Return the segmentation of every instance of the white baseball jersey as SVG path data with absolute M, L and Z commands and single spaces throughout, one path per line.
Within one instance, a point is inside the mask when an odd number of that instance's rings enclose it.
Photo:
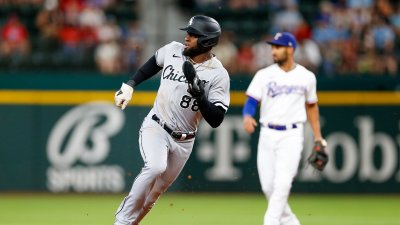
M 161 75 L 161 82 L 153 108 L 149 114 L 150 118 L 154 113 L 169 126 L 173 129 L 186 132 L 191 131 L 195 131 L 202 117 L 195 99 L 187 92 L 188 86 L 186 79 L 182 71 L 183 62 L 188 59 L 182 53 L 184 49 L 184 45 L 177 42 L 171 42 L 158 50 L 155 55 L 157 64 L 163 68 Z M 216 57 L 212 57 L 211 59 L 199 64 L 195 64 L 194 67 L 199 78 L 205 85 L 205 94 L 210 102 L 217 106 L 222 107 L 226 112 L 230 102 L 230 96 L 229 92 L 230 86 L 230 79 L 228 73 L 221 63 Z
M 313 103 L 317 102 L 316 87 L 316 79 L 314 74 L 301 65 L 297 64 L 294 69 L 286 72 L 280 68 L 276 63 L 266 68 L 259 70 L 256 74 L 247 90 L 246 94 L 251 97 L 261 102 L 260 115 L 260 123 L 264 125 L 269 123 L 286 125 L 294 123 L 305 122 L 307 118 L 305 107 L 305 103 Z

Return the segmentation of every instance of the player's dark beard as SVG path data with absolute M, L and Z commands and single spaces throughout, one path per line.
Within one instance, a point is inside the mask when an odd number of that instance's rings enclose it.
M 276 59 L 274 59 L 274 62 L 278 64 L 280 66 L 281 66 L 287 62 L 288 58 L 288 53 L 285 51 L 283 55 L 281 55 L 283 56 L 279 58 L 279 57 Z
M 181 53 L 185 56 L 187 56 L 191 58 L 196 56 L 207 52 L 211 50 L 211 47 L 205 48 L 201 46 L 196 46 L 196 47 L 184 49 L 183 53 Z

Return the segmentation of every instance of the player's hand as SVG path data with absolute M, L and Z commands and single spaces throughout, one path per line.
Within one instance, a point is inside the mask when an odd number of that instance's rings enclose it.
M 198 99 L 204 96 L 204 83 L 199 79 L 195 79 L 195 82 L 192 84 L 188 84 L 188 93 L 189 93 L 196 99 Z
M 204 84 L 199 78 L 193 66 L 189 61 L 185 61 L 182 66 L 182 70 L 188 82 L 188 90 L 187 90 L 192 96 L 193 97 L 197 99 L 202 97 L 204 94 Z
M 131 86 L 124 83 L 122 83 L 120 90 L 118 90 L 115 94 L 115 104 L 123 110 L 125 109 L 132 97 L 134 90 Z
M 249 115 L 245 115 L 243 119 L 243 127 L 246 132 L 250 134 L 254 132 L 255 130 L 255 126 L 256 128 L 258 124 L 257 123 L 255 119 Z

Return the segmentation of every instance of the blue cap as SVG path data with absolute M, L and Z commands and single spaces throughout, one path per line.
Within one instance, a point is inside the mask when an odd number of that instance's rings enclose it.
M 290 33 L 286 32 L 280 32 L 276 33 L 273 39 L 266 42 L 272 45 L 277 45 L 281 46 L 292 47 L 295 49 L 297 45 L 295 37 Z

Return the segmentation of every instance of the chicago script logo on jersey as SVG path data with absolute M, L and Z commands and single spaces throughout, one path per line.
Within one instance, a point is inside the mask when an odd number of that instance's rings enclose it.
M 306 88 L 305 86 L 297 85 L 279 85 L 275 82 L 269 82 L 267 86 L 268 88 L 268 90 L 267 95 L 271 97 L 275 97 L 282 94 L 297 94 L 302 95 L 306 93 Z
M 166 66 L 162 74 L 162 79 L 166 79 L 168 80 L 180 82 L 185 83 L 187 83 L 186 77 L 181 72 L 176 70 L 172 65 L 167 65 L 169 66 Z M 205 84 L 209 82 L 209 81 L 202 80 L 203 84 Z
M 173 66 L 171 65 L 167 65 L 169 66 L 166 66 L 162 74 L 162 79 L 166 79 L 179 82 L 185 82 L 187 83 L 186 79 L 184 75 L 180 73 L 180 71 L 175 70 Z

